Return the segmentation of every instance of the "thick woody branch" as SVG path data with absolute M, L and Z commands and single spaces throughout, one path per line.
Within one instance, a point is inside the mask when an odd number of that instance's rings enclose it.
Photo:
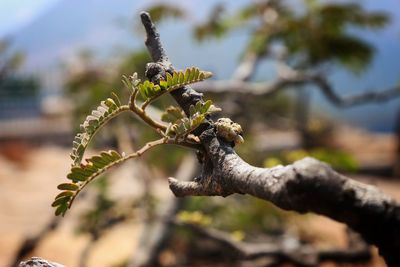
M 205 131 L 200 137 L 213 166 L 212 172 L 207 173 L 197 182 L 185 183 L 170 179 L 170 188 L 177 196 L 200 195 L 215 195 L 226 196 L 233 193 L 248 194 L 271 202 L 283 209 L 296 211 L 301 213 L 312 212 L 326 216 L 346 224 L 359 233 L 369 242 L 376 245 L 387 262 L 389 266 L 400 266 L 400 260 L 397 255 L 400 248 L 400 206 L 392 199 L 380 191 L 375 187 L 361 183 L 345 177 L 332 170 L 328 165 L 311 158 L 306 158 L 291 165 L 272 168 L 256 168 L 243 161 L 227 143 L 216 136 L 210 131 Z
M 331 84 L 326 79 L 321 76 L 315 76 L 312 81 L 314 85 L 318 86 L 323 94 L 335 105 L 345 107 L 354 106 L 367 103 L 376 103 L 383 102 L 394 99 L 400 95 L 400 86 L 398 86 L 380 91 L 373 91 L 373 90 L 363 93 L 356 95 L 342 97 L 337 94 Z
M 219 244 L 229 252 L 230 256 L 237 260 L 253 260 L 264 257 L 273 258 L 275 262 L 284 263 L 290 263 L 295 265 L 304 267 L 319 266 L 320 263 L 330 261 L 337 263 L 360 263 L 369 261 L 371 257 L 371 253 L 367 245 L 360 240 L 350 248 L 344 249 L 317 250 L 309 246 L 301 244 L 299 240 L 288 239 L 288 237 L 282 239 L 278 242 L 270 243 L 253 243 L 234 240 L 231 235 L 222 231 L 199 226 L 195 224 L 185 223 L 174 220 L 173 223 L 178 226 L 187 228 L 196 234 L 211 240 Z
M 151 20 L 150 15 L 146 12 L 141 12 L 141 19 L 144 26 L 146 30 L 147 38 L 145 42 L 147 48 L 154 62 L 148 64 L 146 72 L 146 76 L 151 80 L 157 84 L 161 78 L 165 78 L 166 72 L 171 72 L 174 70 L 171 64 L 161 43 L 160 36 L 155 26 Z M 180 106 L 187 115 L 190 114 L 189 109 L 191 105 L 195 105 L 198 101 L 202 101 L 202 94 L 197 92 L 187 85 L 181 88 L 173 91 L 171 95 Z
M 313 85 L 317 87 L 332 104 L 341 107 L 349 107 L 369 103 L 377 103 L 392 100 L 400 95 L 400 86 L 398 86 L 380 91 L 370 91 L 354 95 L 342 96 L 338 95 L 333 87 L 326 78 L 320 75 L 311 75 L 299 74 L 295 76 L 287 78 L 279 78 L 271 82 L 246 82 L 234 80 L 220 81 L 207 81 L 201 84 L 196 84 L 192 87 L 200 92 L 223 93 L 233 93 L 260 96 L 268 96 L 288 87 L 303 85 Z
M 361 234 L 366 241 L 376 245 L 390 267 L 400 266 L 400 258 L 397 253 L 400 249 L 400 206 L 390 198 L 374 187 L 354 181 L 335 172 L 327 165 L 314 159 L 307 158 L 287 166 L 281 166 L 270 169 L 254 167 L 243 161 L 234 151 L 231 142 L 227 142 L 216 135 L 212 122 L 210 120 L 205 127 L 200 127 L 197 133 L 204 148 L 205 152 L 202 174 L 193 182 L 180 182 L 174 179 L 169 179 L 171 189 L 177 196 L 196 195 L 210 195 L 227 196 L 234 193 L 247 194 L 269 201 L 281 208 L 302 213 L 309 212 L 314 212 L 344 223 Z M 162 48 L 158 34 L 147 13 L 141 13 L 142 20 L 148 34 L 146 43 L 153 59 L 158 61 L 148 68 L 147 74 L 150 79 L 156 80 L 171 68 L 171 63 L 165 64 L 165 53 Z M 178 90 L 174 91 L 172 95 L 184 111 L 188 112 L 189 106 L 198 101 L 202 101 L 201 95 L 188 86 Z M 156 41 L 157 45 L 149 45 Z

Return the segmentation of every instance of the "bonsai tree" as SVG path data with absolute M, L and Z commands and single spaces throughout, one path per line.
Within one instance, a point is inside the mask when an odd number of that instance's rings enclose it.
M 74 140 L 71 156 L 72 162 L 71 170 L 67 176 L 68 181 L 57 186 L 61 191 L 56 197 L 53 203 L 56 215 L 64 215 L 73 204 L 80 192 L 100 174 L 130 159 L 137 158 L 158 146 L 167 145 L 177 145 L 196 151 L 202 167 L 200 174 L 191 181 L 180 181 L 172 177 L 168 179 L 170 189 L 177 197 L 196 196 L 219 196 L 226 197 L 233 194 L 247 194 L 271 202 L 280 208 L 301 213 L 312 212 L 323 215 L 344 223 L 357 232 L 369 243 L 376 245 L 389 266 L 398 266 L 400 262 L 398 255 L 400 247 L 400 206 L 391 198 L 372 186 L 361 183 L 341 175 L 324 163 L 312 158 L 306 158 L 285 166 L 277 166 L 273 168 L 258 168 L 247 163 L 236 154 L 234 147 L 244 142 L 240 125 L 227 118 L 212 119 L 215 112 L 222 111 L 212 104 L 212 100 L 204 100 L 203 95 L 191 88 L 190 84 L 200 82 L 211 77 L 211 73 L 192 66 L 183 71 L 176 71 L 162 46 L 160 36 L 148 13 L 142 11 L 141 18 L 147 34 L 146 45 L 153 61 L 147 64 L 146 73 L 147 80 L 141 81 L 135 73 L 128 77 L 123 77 L 123 81 L 130 94 L 128 99 L 122 102 L 116 94 L 102 101 L 100 105 L 87 116 Z M 159 135 L 159 139 L 151 141 L 131 154 L 109 150 L 84 160 L 85 150 L 96 134 L 108 121 L 124 112 L 134 113 L 137 118 L 149 126 Z M 160 121 L 151 117 L 146 111 L 153 101 L 170 93 L 178 105 L 166 108 Z

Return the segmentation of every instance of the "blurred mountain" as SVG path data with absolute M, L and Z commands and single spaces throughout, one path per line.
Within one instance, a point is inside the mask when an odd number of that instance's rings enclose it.
M 146 6 L 151 5 L 155 1 L 119 0 L 110 1 L 106 0 L 61 0 L 38 17 L 30 24 L 15 33 L 12 37 L 15 48 L 24 52 L 28 56 L 22 71 L 39 75 L 42 79 L 43 95 L 54 94 L 61 91 L 62 79 L 61 64 L 76 57 L 78 52 L 88 48 L 101 57 L 116 58 L 125 51 L 143 47 L 143 35 L 138 34 L 138 18 L 135 13 Z M 177 23 L 173 21 L 163 23 L 160 28 L 165 46 L 171 59 L 178 68 L 195 65 L 214 72 L 217 79 L 228 79 L 233 72 L 245 44 L 246 36 L 243 32 L 218 41 L 212 41 L 198 44 L 191 39 L 191 23 L 195 20 L 207 16 L 209 10 L 218 0 L 198 1 L 179 2 L 189 11 L 189 21 Z M 368 70 L 361 75 L 355 76 L 338 69 L 333 69 L 330 77 L 339 93 L 344 94 L 359 93 L 367 89 L 384 89 L 399 83 L 400 63 L 398 59 L 398 46 L 400 42 L 400 4 L 395 0 L 378 1 L 366 0 L 365 5 L 372 10 L 384 10 L 393 16 L 392 24 L 382 32 L 361 32 L 356 34 L 361 34 L 376 46 L 377 52 L 375 59 Z M 335 117 L 356 125 L 379 131 L 392 131 L 399 103 L 397 100 L 381 104 L 372 104 L 345 110 L 336 108 L 326 101 L 321 94 L 315 92 L 314 101 L 317 112 L 322 110 Z M 257 80 L 265 80 L 274 76 L 273 65 L 266 61 L 256 73 Z M 242 4 L 247 1 L 228 2 L 231 7 Z
M 29 72 L 51 68 L 60 63 L 60 60 L 76 55 L 77 51 L 87 48 L 91 49 L 102 54 L 106 53 L 117 44 L 134 40 L 128 40 L 131 35 L 127 34 L 128 26 L 123 21 L 132 17 L 134 12 L 138 7 L 138 1 L 126 0 L 107 1 L 105 0 L 62 0 L 47 11 L 42 14 L 30 24 L 12 36 L 15 47 L 23 51 L 27 56 L 27 60 L 24 66 L 25 70 Z

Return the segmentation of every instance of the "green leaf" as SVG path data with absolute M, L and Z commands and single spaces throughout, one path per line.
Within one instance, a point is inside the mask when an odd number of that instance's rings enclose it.
M 181 84 L 184 84 L 184 78 L 185 74 L 183 72 L 179 72 L 178 75 L 179 75 L 179 79 L 178 80 L 180 81 L 177 81 Z
M 53 207 L 57 207 L 56 212 L 57 215 L 64 214 L 69 206 L 70 207 L 77 194 L 90 182 L 108 169 L 117 164 L 123 161 L 128 159 L 129 157 L 123 157 L 116 151 L 111 150 L 101 152 L 100 155 L 94 156 L 86 160 L 87 164 L 82 164 L 79 166 L 73 166 L 67 176 L 67 178 L 72 180 L 76 183 L 66 183 L 60 184 L 57 188 L 63 191 L 56 196 L 55 200 L 52 204 Z
M 195 68 L 194 72 L 195 70 L 194 74 L 193 79 L 198 80 L 200 72 L 198 68 Z
M 113 161 L 119 159 L 114 157 L 114 156 L 107 152 L 101 152 L 101 157 L 109 162 Z
M 147 91 L 147 81 L 148 83 L 147 79 L 144 83 L 139 85 L 139 91 L 142 97 L 142 98 L 146 100 L 148 98 Z
M 178 120 L 184 117 L 184 113 L 183 112 L 180 108 L 172 106 L 171 106 L 166 109 L 166 111 L 162 114 L 161 119 L 162 121 L 167 122 L 174 123 Z
M 212 105 L 208 108 L 207 113 L 207 114 L 211 114 L 216 112 L 220 112 L 222 109 L 213 105 Z
M 50 206 L 55 207 L 68 202 L 71 199 L 71 195 L 66 196 L 60 197 L 56 199 L 55 200 L 52 204 L 52 205 Z
M 127 109 L 121 106 L 120 102 L 117 96 L 113 96 L 117 99 L 115 101 L 109 97 L 107 100 L 101 102 L 100 106 L 99 106 L 88 115 L 85 120 L 81 125 L 82 132 L 79 133 L 74 137 L 71 155 L 70 156 L 73 161 L 73 166 L 79 166 L 82 160 L 85 151 L 89 143 L 93 137 L 101 127 L 114 117 L 120 113 L 127 110 Z M 117 103 L 114 102 L 117 101 Z
M 174 133 L 177 136 L 183 136 L 190 133 L 192 131 L 197 128 L 200 124 L 204 122 L 206 115 L 210 114 L 214 112 L 220 111 L 220 109 L 214 106 L 211 100 L 208 100 L 204 102 L 199 101 L 189 107 L 189 118 L 184 118 L 184 114 L 181 110 L 176 108 L 172 107 L 163 114 L 162 119 L 163 121 L 172 123 L 172 124 L 165 133 L 167 135 L 172 137 Z M 174 116 L 172 115 L 174 111 L 178 112 L 179 116 Z
M 179 84 L 179 74 L 176 72 L 174 72 L 173 75 L 172 84 L 176 85 Z
M 109 98 L 107 98 L 104 102 L 107 107 L 111 109 L 115 108 L 117 106 L 113 99 Z
M 67 183 L 64 183 L 60 184 L 56 187 L 60 190 L 64 190 L 75 191 L 79 189 L 78 185 L 77 184 Z
M 211 72 L 201 71 L 197 68 L 196 67 L 192 67 L 182 71 L 174 71 L 172 75 L 169 73 L 166 74 L 166 80 L 164 80 L 160 81 L 160 86 L 164 89 L 170 92 L 177 89 L 190 84 L 204 80 L 211 77 L 212 73 Z
M 172 125 L 171 129 L 175 132 L 177 136 L 181 136 L 187 133 L 190 128 L 190 122 L 188 118 L 183 118 L 179 120 L 178 121 L 176 124 Z
M 56 216 L 62 215 L 63 217 L 65 213 L 68 208 L 68 204 L 64 203 L 60 205 L 59 205 L 56 210 L 55 213 Z
M 160 86 L 163 90 L 167 90 L 166 89 L 168 85 L 167 81 L 161 80 L 160 82 Z
M 197 111 L 196 110 L 195 106 L 191 105 L 190 105 L 189 109 L 189 113 L 190 117 L 193 117 Z
M 189 80 L 195 80 L 194 76 L 195 74 L 195 67 L 193 67 L 189 69 L 190 71 Z
M 169 73 L 166 74 L 167 80 L 167 87 L 171 87 L 172 85 L 173 76 Z
M 121 103 L 117 95 L 113 92 L 111 92 L 112 97 L 113 97 L 116 102 L 116 104 L 117 106 L 121 106 Z
M 123 75 L 122 76 L 122 82 L 128 89 L 132 89 L 133 86 L 130 80 L 127 76 Z
M 142 84 L 139 84 L 139 90 L 143 98 L 146 100 L 152 97 L 159 95 L 163 89 L 162 90 L 162 86 L 164 88 L 166 83 L 167 82 L 163 81 L 163 86 L 157 85 L 147 80 Z
M 109 150 L 108 153 L 110 153 L 110 154 L 113 158 L 115 160 L 122 158 L 122 157 L 118 152 L 113 150 Z
M 191 121 L 191 127 L 190 125 L 191 130 L 193 130 L 199 126 L 205 119 L 205 116 L 201 114 L 202 115 L 195 116 Z
M 135 93 L 134 92 L 139 89 L 137 87 L 141 80 L 139 79 L 137 73 L 135 72 L 128 78 L 127 76 L 123 75 L 122 77 L 122 81 L 125 86 L 132 91 L 131 92 L 131 93 Z
M 56 199 L 66 196 L 72 196 L 73 194 L 73 192 L 69 191 L 64 191 L 60 193 L 54 198 Z
M 206 100 L 208 101 L 204 102 L 200 110 L 200 114 L 201 113 L 203 114 L 207 112 L 212 104 L 212 101 L 210 100 Z
M 202 105 L 201 101 L 197 101 L 195 105 L 195 108 L 196 112 L 202 113 L 201 112 Z
M 184 81 L 186 84 L 189 80 L 190 72 L 190 68 L 187 68 L 185 71 L 184 77 Z

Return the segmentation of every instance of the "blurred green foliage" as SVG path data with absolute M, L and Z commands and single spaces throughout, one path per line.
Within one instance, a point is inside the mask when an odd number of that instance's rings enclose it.
M 98 63 L 90 51 L 84 51 L 80 54 L 79 59 L 78 66 L 67 66 L 67 72 L 70 68 L 70 74 L 66 77 L 64 87 L 66 96 L 70 99 L 73 104 L 75 125 L 79 125 L 80 122 L 83 121 L 93 108 L 98 105 L 101 101 L 110 97 L 111 92 L 114 92 L 122 98 L 128 98 L 128 91 L 123 89 L 123 85 L 121 81 L 123 75 L 130 75 L 134 72 L 139 73 L 139 78 L 143 79 L 145 67 L 150 58 L 147 51 L 142 50 L 127 54 L 122 61 L 115 67 L 113 65 L 113 72 L 103 64 Z M 78 68 L 78 72 L 73 70 Z
M 161 3 L 155 5 L 153 5 L 146 9 L 147 11 L 150 15 L 152 19 L 155 23 L 162 21 L 168 18 L 184 18 L 185 14 L 184 10 L 177 6 Z
M 317 148 L 308 151 L 301 149 L 289 151 L 285 151 L 277 154 L 273 156 L 267 158 L 264 162 L 264 167 L 273 167 L 279 165 L 284 165 L 293 163 L 295 161 L 302 159 L 306 157 L 312 157 L 327 163 L 331 165 L 335 169 L 348 172 L 356 172 L 358 168 L 358 164 L 356 160 L 348 153 L 338 150 L 331 149 L 325 148 Z
M 102 223 L 106 217 L 104 214 L 110 211 L 115 204 L 115 202 L 108 197 L 108 186 L 109 182 L 108 180 L 108 176 L 102 176 L 100 179 L 96 180 L 95 185 L 96 193 L 95 200 L 95 204 L 93 209 L 87 210 L 87 212 L 81 214 L 80 220 L 76 230 L 78 233 L 93 232 L 97 230 Z
M 256 233 L 271 234 L 279 234 L 284 231 L 286 218 L 292 213 L 278 209 L 270 203 L 248 196 L 233 196 L 224 199 L 218 198 L 201 197 L 191 198 L 186 202 L 185 210 L 189 212 L 201 211 L 201 213 L 212 218 L 212 227 L 220 229 L 229 232 L 240 231 L 246 233 L 246 236 L 258 235 Z
M 355 29 L 380 29 L 388 23 L 389 19 L 388 15 L 382 12 L 368 11 L 358 2 L 343 3 L 339 2 L 305 1 L 300 9 L 298 5 L 289 5 L 286 1 L 272 0 L 252 3 L 238 10 L 232 14 L 228 14 L 221 5 L 217 5 L 206 22 L 197 26 L 194 32 L 197 39 L 201 41 L 207 38 L 221 38 L 233 30 L 245 29 L 250 31 L 246 52 L 256 53 L 260 58 L 269 56 L 270 48 L 276 44 L 285 47 L 287 60 L 295 68 L 315 68 L 327 63 L 335 63 L 354 72 L 358 72 L 364 69 L 370 61 L 374 52 L 371 44 L 354 33 Z

